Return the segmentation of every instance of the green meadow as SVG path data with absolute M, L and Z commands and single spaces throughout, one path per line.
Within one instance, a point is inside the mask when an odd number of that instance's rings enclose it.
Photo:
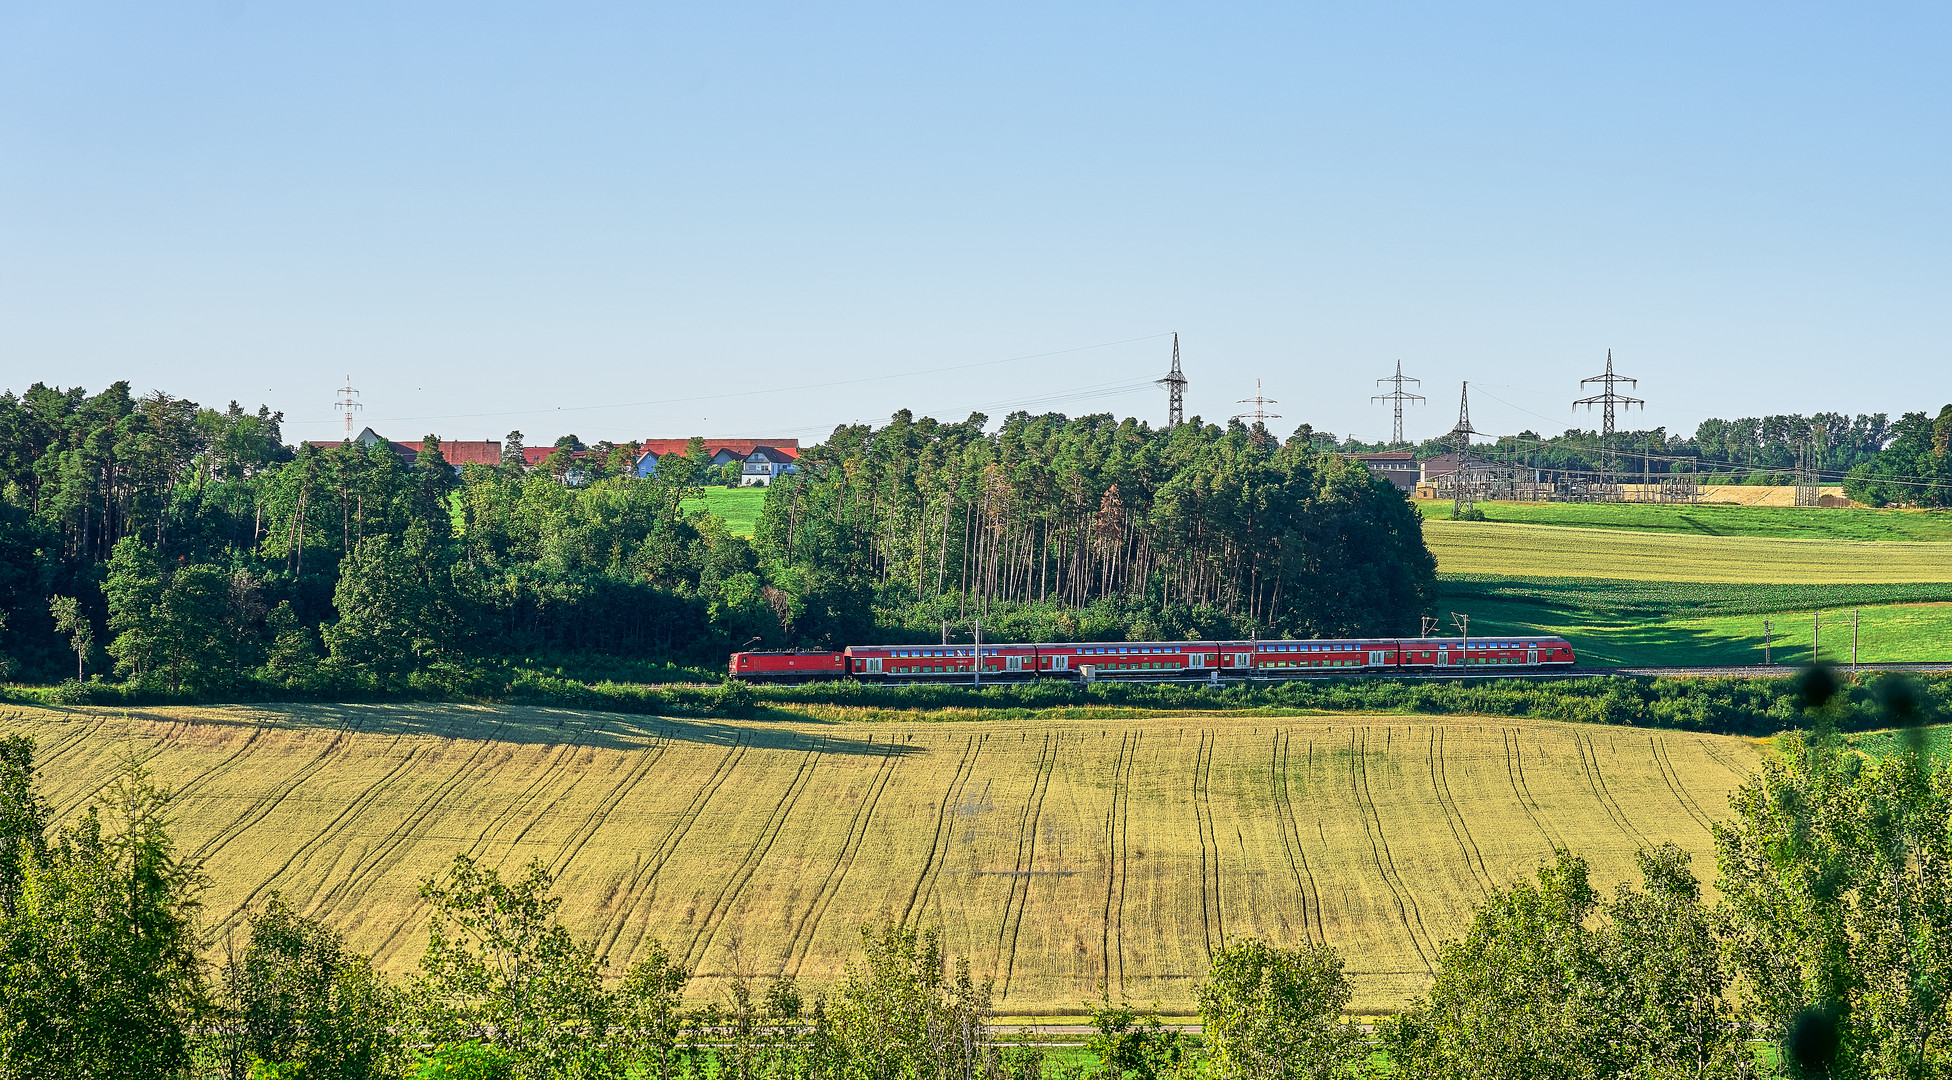
M 1690 504 L 1486 502 L 1477 504 L 1489 521 L 1580 528 L 1624 529 L 1693 535 L 1876 541 L 1952 542 L 1952 513 L 1936 511 L 1801 508 Z M 1452 518 L 1453 503 L 1442 501 L 1422 501 L 1417 504 L 1427 521 L 1448 521 Z
M 732 533 L 737 536 L 752 537 L 764 503 L 766 488 L 754 486 L 734 489 L 721 487 L 703 488 L 686 500 L 696 509 L 700 503 L 705 511 L 723 519 Z

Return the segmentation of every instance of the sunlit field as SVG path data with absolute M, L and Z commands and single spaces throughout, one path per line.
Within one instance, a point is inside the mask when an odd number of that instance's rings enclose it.
M 1486 718 L 1324 717 L 1001 723 L 775 725 L 681 721 L 529 708 L 369 705 L 13 711 L 0 724 L 40 740 L 43 786 L 64 820 L 73 820 L 132 753 L 178 794 L 176 835 L 210 872 L 206 919 L 218 940 L 275 889 L 396 971 L 411 969 L 425 943 L 417 884 L 461 851 L 510 867 L 539 858 L 557 870 L 566 920 L 620 971 L 658 938 L 698 969 L 706 994 L 730 970 L 831 982 L 857 944 L 860 922 L 885 918 L 942 927 L 950 947 L 995 981 L 1000 1007 L 1012 1015 L 1073 1014 L 1102 991 L 1184 1014 L 1213 947 L 1238 935 L 1334 943 L 1356 975 L 1359 1010 L 1393 1010 L 1426 985 L 1441 942 L 1464 931 L 1472 905 L 1564 844 L 1588 855 L 1605 886 L 1631 878 L 1633 850 L 1669 838 L 1696 854 L 1696 872 L 1713 879 L 1709 826 L 1757 757 L 1748 740 Z

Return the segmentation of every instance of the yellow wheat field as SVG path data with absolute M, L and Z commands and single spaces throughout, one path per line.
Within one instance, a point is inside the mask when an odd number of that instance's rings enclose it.
M 888 918 L 941 927 L 949 947 L 993 979 L 1007 1014 L 1073 1013 L 1102 990 L 1183 1013 L 1216 943 L 1240 935 L 1335 944 L 1356 976 L 1359 1010 L 1392 1010 L 1425 986 L 1440 943 L 1463 932 L 1473 902 L 1533 868 L 1555 843 L 1586 853 L 1603 888 L 1633 877 L 1633 850 L 1669 838 L 1695 853 L 1697 873 L 1713 879 L 1709 827 L 1757 758 L 1748 740 L 1488 718 L 1323 717 L 999 723 L 775 725 L 667 720 L 557 710 L 446 706 L 282 706 L 10 712 L 0 726 L 40 740 L 43 789 L 64 818 L 80 812 L 132 753 L 178 794 L 176 836 L 208 865 L 207 921 L 216 939 L 275 889 L 398 973 L 414 966 L 425 939 L 417 884 L 462 851 L 511 868 L 539 858 L 557 870 L 565 920 L 621 969 L 658 938 L 697 967 L 703 997 L 731 970 L 829 983 L 856 946 L 861 921 Z

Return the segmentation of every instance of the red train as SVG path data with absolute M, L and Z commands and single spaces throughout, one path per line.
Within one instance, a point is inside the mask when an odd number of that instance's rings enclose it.
M 1563 638 L 1547 636 L 1504 636 L 1488 638 L 1343 639 L 982 645 L 981 675 L 999 680 L 1054 678 L 1086 681 L 1185 678 L 1279 678 L 1317 674 L 1326 669 L 1347 669 L 1349 674 L 1405 672 L 1494 667 L 1533 669 L 1570 667 L 1576 662 L 1571 645 Z M 732 676 L 753 681 L 778 682 L 847 679 L 866 681 L 972 681 L 976 670 L 976 647 L 970 645 L 850 646 L 839 652 L 779 651 L 734 653 L 729 660 Z

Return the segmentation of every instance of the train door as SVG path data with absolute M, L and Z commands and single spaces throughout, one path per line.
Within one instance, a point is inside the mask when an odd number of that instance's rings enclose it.
M 1537 665 L 1539 661 L 1538 656 L 1538 651 L 1535 647 L 1527 650 L 1527 661 L 1528 665 Z
M 1006 671 L 1013 672 L 1020 672 L 1023 670 L 1022 663 L 1022 657 L 1017 655 L 1011 655 L 1006 657 Z
M 1368 655 L 1368 663 L 1372 666 L 1383 666 L 1386 662 L 1386 653 L 1383 651 L 1370 651 Z
M 1252 666 L 1252 653 L 1234 653 L 1233 666 L 1237 669 L 1250 669 Z
M 1206 666 L 1206 654 L 1202 652 L 1195 652 L 1187 655 L 1186 667 L 1190 669 L 1200 669 Z
M 883 673 L 883 660 L 880 658 L 868 658 L 866 661 L 866 671 L 870 674 L 879 674 Z
M 1055 655 L 1051 657 L 1051 670 L 1056 671 L 1061 671 L 1068 670 L 1070 657 L 1067 655 Z

